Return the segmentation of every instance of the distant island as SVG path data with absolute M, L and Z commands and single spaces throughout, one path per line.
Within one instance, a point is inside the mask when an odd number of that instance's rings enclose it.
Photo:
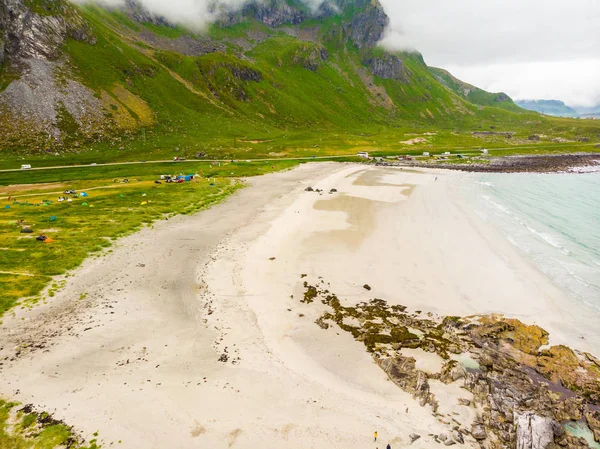
M 515 103 L 522 108 L 528 110 L 539 112 L 549 116 L 564 117 L 591 118 L 600 118 L 600 104 L 592 107 L 581 107 L 577 106 L 573 107 L 566 105 L 563 101 L 557 100 L 528 100 L 516 100 Z

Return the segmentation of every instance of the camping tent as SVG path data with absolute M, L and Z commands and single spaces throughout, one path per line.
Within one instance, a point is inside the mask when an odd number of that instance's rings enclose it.
M 88 194 L 85 192 L 81 192 L 79 196 L 82 197 L 88 197 Z

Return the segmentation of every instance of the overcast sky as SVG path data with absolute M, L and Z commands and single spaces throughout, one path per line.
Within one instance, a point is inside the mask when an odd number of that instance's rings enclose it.
M 384 43 L 396 49 L 416 49 L 422 53 L 428 65 L 446 68 L 457 77 L 487 90 L 505 92 L 516 99 L 558 99 L 572 105 L 590 105 L 600 103 L 600 0 L 380 0 L 391 19 L 391 26 Z
M 445 68 L 459 78 L 489 91 L 503 91 L 515 99 L 560 99 L 571 105 L 591 106 L 600 103 L 600 0 L 381 0 L 392 22 L 383 44 L 394 49 L 415 49 L 421 52 L 429 65 Z M 150 10 L 173 21 L 199 29 L 215 18 L 209 12 L 215 0 L 139 0 Z M 216 0 L 233 8 L 241 6 L 246 0 Z M 111 5 L 122 4 L 125 0 L 97 0 Z M 313 6 L 327 0 L 302 0 Z

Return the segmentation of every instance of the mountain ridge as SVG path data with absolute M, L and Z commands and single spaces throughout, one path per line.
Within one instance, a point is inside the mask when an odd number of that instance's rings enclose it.
M 543 114 L 561 117 L 577 117 L 579 114 L 575 109 L 566 105 L 563 101 L 557 100 L 529 100 L 526 99 L 522 100 L 517 100 L 516 104 L 525 109 L 535 111 Z
M 389 52 L 377 46 L 390 20 L 377 0 L 338 0 L 312 12 L 295 0 L 275 0 L 264 3 L 250 2 L 238 11 L 226 11 L 201 34 L 151 13 L 132 0 L 121 8 L 103 8 L 92 3 L 80 7 L 63 0 L 8 0 L 0 11 L 0 20 L 9 25 L 4 33 L 0 85 L 0 145 L 18 152 L 76 151 L 88 147 L 128 149 L 130 145 L 164 147 L 192 146 L 225 150 L 235 136 L 289 136 L 309 142 L 323 140 L 323 133 L 371 134 L 374 129 L 436 127 L 459 128 L 489 126 L 521 126 L 521 122 L 538 123 L 540 119 L 512 105 L 512 100 L 499 94 L 488 101 L 484 91 L 476 90 L 480 97 L 474 101 L 440 78 L 440 73 L 428 67 L 419 53 Z M 21 51 L 43 43 L 46 50 Z
M 559 117 L 594 118 L 600 118 L 600 104 L 591 107 L 579 106 L 570 107 L 560 100 L 554 100 L 536 99 L 532 100 L 528 99 L 516 100 L 516 104 L 517 104 L 524 109 L 539 112 L 547 115 Z

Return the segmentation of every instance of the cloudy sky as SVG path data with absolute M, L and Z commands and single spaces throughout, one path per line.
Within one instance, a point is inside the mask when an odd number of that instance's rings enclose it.
M 505 92 L 515 99 L 560 99 L 573 106 L 591 106 L 600 103 L 600 0 L 380 0 L 391 19 L 391 26 L 384 41 L 385 46 L 395 49 L 415 49 L 421 52 L 429 65 L 445 68 L 459 78 L 489 91 Z M 150 10 L 173 21 L 200 29 L 214 18 L 208 7 L 216 2 L 235 8 L 240 6 L 247 0 L 139 0 Z M 95 0 L 113 5 L 122 4 L 125 0 Z M 327 0 L 302 0 L 313 6 Z
M 381 0 L 392 22 L 388 35 L 384 41 L 387 46 L 400 49 L 418 49 L 429 65 L 445 68 L 459 78 L 490 91 L 504 91 L 516 99 L 559 99 L 569 104 L 587 106 L 600 103 L 600 0 Z

